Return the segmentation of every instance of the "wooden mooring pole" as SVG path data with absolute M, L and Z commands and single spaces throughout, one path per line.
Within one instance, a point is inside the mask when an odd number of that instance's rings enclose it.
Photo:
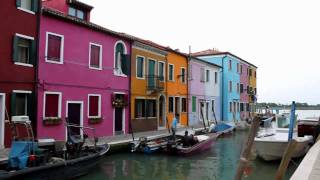
M 283 155 L 280 165 L 277 171 L 276 178 L 276 180 L 282 180 L 284 175 L 285 175 L 286 171 L 292 156 L 297 145 L 297 141 L 294 139 L 292 139 L 287 146 L 284 154 Z
M 235 180 L 241 180 L 243 175 L 243 172 L 247 165 L 248 160 L 250 155 L 254 140 L 255 137 L 258 130 L 261 118 L 261 117 L 262 116 L 258 115 L 256 116 L 255 116 L 251 125 L 248 137 L 245 148 L 243 150 L 241 154 L 240 159 L 237 170 L 235 178 Z

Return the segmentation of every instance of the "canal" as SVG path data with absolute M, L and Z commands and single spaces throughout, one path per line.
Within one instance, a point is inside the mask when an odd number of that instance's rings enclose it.
M 194 156 L 188 157 L 183 157 L 167 156 L 159 154 L 157 155 L 148 155 L 132 153 L 125 153 L 113 154 L 105 157 L 101 162 L 97 168 L 84 177 L 80 178 L 82 180 L 92 180 L 117 179 L 121 180 L 132 179 L 136 180 L 145 179 L 150 179 L 154 180 L 159 179 L 163 180 L 176 179 L 180 180 L 195 179 L 232 180 L 236 171 L 237 165 L 241 150 L 247 137 L 248 132 L 244 131 L 238 131 L 233 134 L 219 138 L 213 148 L 210 150 Z M 280 162 L 267 163 L 257 158 L 250 165 L 250 167 L 245 170 L 246 179 L 251 180 L 257 179 L 262 180 L 267 180 L 274 179 L 276 171 Z M 288 179 L 292 175 L 298 164 L 302 160 L 294 160 L 296 161 L 289 166 L 285 179 Z

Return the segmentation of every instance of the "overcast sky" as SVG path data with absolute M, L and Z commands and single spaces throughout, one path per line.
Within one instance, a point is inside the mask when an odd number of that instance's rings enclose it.
M 293 100 L 313 104 L 320 104 L 320 8 L 320 2 L 316 0 L 222 0 L 118 0 L 112 1 L 100 0 L 80 0 L 95 7 L 92 12 L 91 21 L 110 29 L 130 34 L 187 52 L 190 44 L 193 52 L 214 48 L 223 51 L 229 51 L 258 66 L 258 102 L 265 102 L 288 103 Z

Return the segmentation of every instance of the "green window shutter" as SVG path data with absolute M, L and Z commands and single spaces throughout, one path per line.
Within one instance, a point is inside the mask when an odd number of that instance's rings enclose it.
M 10 105 L 11 109 L 11 116 L 15 116 L 16 114 L 16 93 L 13 93 L 12 91 L 11 96 L 11 107 Z
M 16 0 L 16 5 L 17 7 L 21 7 L 21 0 Z
M 36 41 L 34 40 L 31 41 L 30 56 L 30 64 L 34 65 L 35 67 L 36 63 L 36 52 L 37 54 L 36 49 Z
M 27 95 L 27 114 L 29 117 L 29 119 L 33 122 L 35 122 L 35 118 L 34 120 L 35 116 L 35 94 L 33 93 L 31 93 Z
M 121 65 L 122 71 L 125 75 L 129 75 L 130 59 L 130 55 L 126 55 L 122 54 L 121 57 Z
M 36 13 L 38 10 L 38 2 L 40 1 L 36 0 L 32 0 L 32 11 Z
M 196 97 L 194 96 L 192 96 L 192 112 L 196 112 Z
M 18 62 L 18 45 L 19 37 L 18 36 L 14 36 L 13 41 L 13 45 L 12 54 L 13 52 L 12 57 L 14 62 Z

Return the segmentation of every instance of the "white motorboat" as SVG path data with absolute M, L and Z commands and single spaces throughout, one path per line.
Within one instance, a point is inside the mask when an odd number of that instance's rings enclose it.
M 286 113 L 286 115 L 276 115 L 276 122 L 271 122 L 271 118 L 269 123 L 264 123 L 271 125 L 268 127 L 264 127 L 260 130 L 255 138 L 255 146 L 257 155 L 263 159 L 267 161 L 276 160 L 280 160 L 284 153 L 288 144 L 289 124 L 289 117 Z M 297 131 L 295 128 L 293 132 L 293 137 L 298 143 L 293 153 L 292 158 L 296 158 L 305 155 L 313 142 L 313 137 L 308 135 L 307 136 L 299 137 L 297 135 Z

